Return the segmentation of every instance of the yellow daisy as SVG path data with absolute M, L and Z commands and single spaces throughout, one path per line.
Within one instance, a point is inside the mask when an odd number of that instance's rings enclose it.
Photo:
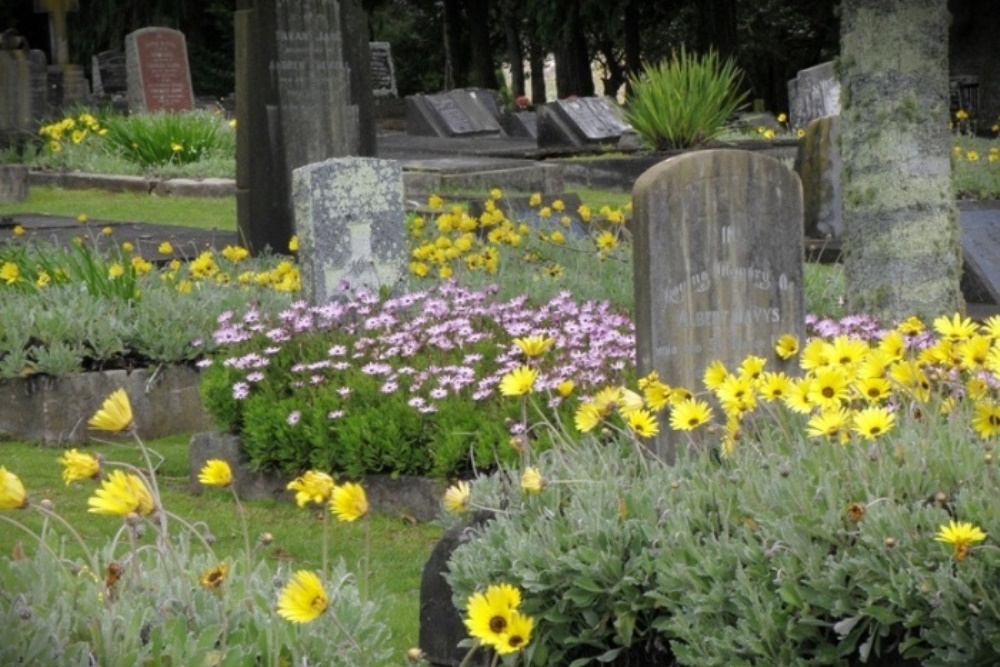
M 677 405 L 673 408 L 670 420 L 671 429 L 678 430 L 691 431 L 708 422 L 712 416 L 712 412 L 710 406 L 704 401 L 692 398 L 685 401 Z
M 358 520 L 367 514 L 369 507 L 365 491 L 360 484 L 349 482 L 334 488 L 330 504 L 331 511 L 340 521 L 351 522 Z
M 895 422 L 895 415 L 882 407 L 874 406 L 870 406 L 856 413 L 853 420 L 853 430 L 866 439 L 873 440 L 891 429 Z
M 839 366 L 832 366 L 819 369 L 816 373 L 810 391 L 809 401 L 824 408 L 835 408 L 849 399 L 850 382 L 848 374 Z
M 18 477 L 13 473 L 9 472 L 5 467 L 0 466 L 0 509 L 22 509 L 27 507 L 29 503 L 28 496 L 22 483 Z
M 94 495 L 88 499 L 89 513 L 123 516 L 133 513 L 145 516 L 151 514 L 155 508 L 155 504 L 151 494 L 144 481 L 137 475 L 133 473 L 127 473 L 120 470 L 114 470 L 103 482 Z
M 983 402 L 978 402 L 975 406 L 975 414 L 972 420 L 972 428 L 984 439 L 989 439 L 1000 433 L 1000 406 L 990 400 Z
M 520 590 L 507 584 L 496 584 L 488 587 L 485 592 L 472 594 L 467 602 L 467 616 L 464 622 L 471 636 L 490 646 L 496 647 L 504 642 L 504 636 L 508 633 L 512 614 L 519 607 L 521 600 Z
M 325 612 L 329 605 L 327 594 L 318 575 L 311 571 L 299 570 L 293 574 L 289 582 L 279 594 L 277 606 L 278 615 L 292 622 L 301 623 L 307 623 L 313 621 Z
M 791 379 L 784 372 L 766 372 L 761 377 L 757 387 L 757 391 L 759 395 L 769 402 L 779 401 L 784 399 L 791 389 L 792 385 Z
M 545 488 L 545 480 L 538 469 L 534 467 L 527 467 L 521 474 L 520 486 L 523 492 L 531 494 L 538 494 Z
M 825 410 L 811 417 L 808 422 L 806 428 L 807 435 L 812 438 L 818 438 L 839 439 L 843 445 L 849 437 L 848 430 L 851 420 L 851 414 L 844 408 Z
M 817 338 L 813 338 L 807 342 L 800 356 L 800 366 L 805 370 L 813 370 L 830 365 L 831 362 L 828 356 L 829 346 L 824 340 Z
M 94 416 L 89 420 L 88 424 L 92 429 L 113 432 L 119 432 L 127 430 L 132 426 L 133 416 L 128 396 L 123 389 L 118 389 L 107 398 Z
M 645 438 L 651 438 L 658 434 L 659 430 L 659 426 L 657 421 L 653 414 L 647 409 L 637 409 L 627 414 L 626 422 L 630 430 L 640 437 Z
M 959 522 L 952 519 L 947 526 L 942 525 L 936 535 L 935 540 L 944 543 L 951 544 L 953 548 L 953 555 L 956 561 L 962 561 L 969 555 L 972 545 L 986 539 L 986 533 L 969 522 Z
M 881 377 L 871 377 L 857 380 L 853 385 L 853 389 L 863 398 L 869 402 L 877 402 L 886 399 L 891 393 L 891 385 L 889 381 Z
M 330 500 L 335 484 L 331 476 L 322 472 L 310 470 L 288 484 L 286 489 L 296 492 L 295 499 L 298 507 L 304 507 L 307 503 L 324 504 Z
M 519 338 L 515 338 L 513 342 L 521 351 L 527 357 L 531 358 L 541 356 L 551 348 L 556 340 L 552 337 L 536 335 Z
M 507 621 L 507 629 L 498 642 L 491 644 L 499 655 L 505 655 L 517 652 L 521 650 L 530 643 L 534 622 L 532 618 L 524 615 L 517 611 L 512 611 Z
M 67 485 L 74 481 L 82 480 L 95 479 L 99 476 L 101 468 L 100 459 L 91 453 L 79 452 L 76 448 L 68 450 L 58 460 L 64 467 L 62 475 Z
M 203 573 L 199 580 L 202 587 L 207 590 L 214 589 L 221 585 L 228 574 L 229 569 L 227 563 L 220 563 Z
M 787 360 L 795 356 L 799 350 L 799 344 L 797 338 L 789 333 L 780 337 L 776 344 L 775 349 L 776 354 L 783 360 Z
M 724 364 L 719 360 L 714 360 L 706 369 L 703 375 L 703 383 L 708 390 L 714 391 L 720 387 L 729 376 L 729 373 Z
M 465 481 L 459 481 L 447 489 L 444 496 L 443 503 L 446 510 L 453 513 L 461 513 L 468 509 L 471 496 L 471 489 L 469 483 Z
M 520 366 L 502 377 L 499 387 L 502 395 L 507 396 L 523 396 L 531 393 L 538 374 L 537 370 L 527 366 Z
M 968 338 L 976 333 L 978 326 L 969 318 L 963 318 L 959 313 L 955 313 L 951 319 L 946 316 L 942 316 L 935 319 L 933 323 L 933 327 L 938 334 L 944 338 L 952 340 L 963 340 Z
M 201 470 L 198 478 L 200 483 L 204 485 L 225 487 L 231 484 L 233 480 L 232 470 L 226 461 L 219 459 L 212 459 L 207 461 Z
M 574 418 L 574 423 L 578 431 L 585 433 L 594 429 L 603 419 L 606 413 L 599 408 L 594 402 L 589 401 L 581 404 L 576 411 Z

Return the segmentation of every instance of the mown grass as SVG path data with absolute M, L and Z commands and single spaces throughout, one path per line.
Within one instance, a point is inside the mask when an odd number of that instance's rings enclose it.
M 417 644 L 420 573 L 442 531 L 434 524 L 414 524 L 401 517 L 373 514 L 367 520 L 371 521 L 371 584 L 374 595 L 385 602 L 386 621 L 392 630 L 394 652 L 400 656 Z M 0 464 L 20 476 L 34 504 L 46 499 L 53 502 L 58 513 L 76 528 L 90 548 L 97 550 L 110 539 L 122 524 L 119 518 L 87 513 L 87 500 L 97 488 L 96 483 L 77 482 L 67 487 L 61 479 L 62 466 L 56 461 L 63 451 L 19 442 L 0 443 Z M 219 556 L 239 559 L 243 548 L 243 537 L 231 495 L 226 489 L 207 489 L 202 496 L 190 494 L 188 436 L 176 436 L 148 442 L 148 446 L 164 458 L 157 471 L 164 507 L 191 522 L 205 522 L 215 539 L 214 547 Z M 290 569 L 320 569 L 322 523 L 314 511 L 297 508 L 294 503 L 275 500 L 245 501 L 251 541 L 266 531 L 273 536 L 273 542 L 263 550 L 269 559 L 287 564 Z M 331 520 L 328 528 L 331 559 L 342 558 L 353 572 L 362 573 L 366 527 L 361 523 L 343 523 Z M 89 445 L 80 449 L 98 452 L 106 459 L 142 465 L 137 445 L 129 439 L 114 443 Z M 0 554 L 6 556 L 34 549 L 33 539 L 4 522 L 0 531 Z M 20 520 L 36 531 L 41 528 L 41 516 L 30 510 L 4 514 Z M 68 555 L 77 553 L 71 540 L 66 545 Z
M 67 190 L 47 186 L 31 188 L 28 199 L 16 203 L 0 204 L 0 216 L 7 216 L 18 213 L 30 213 L 74 217 L 85 213 L 90 219 L 101 220 L 175 225 L 208 230 L 236 231 L 237 227 L 235 197 L 201 198 L 174 196 L 162 197 L 137 193 L 113 193 L 100 190 Z

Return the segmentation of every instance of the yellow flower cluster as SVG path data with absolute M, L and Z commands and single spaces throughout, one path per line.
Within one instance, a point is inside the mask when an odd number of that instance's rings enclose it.
M 365 491 L 361 485 L 349 482 L 338 486 L 330 475 L 314 470 L 310 470 L 290 482 L 286 488 L 295 492 L 296 501 L 299 507 L 303 507 L 310 503 L 320 505 L 328 505 L 331 512 L 341 521 L 352 522 L 364 517 L 368 513 L 369 507 Z
M 494 650 L 500 655 L 515 653 L 525 648 L 530 641 L 534 626 L 534 620 L 520 612 L 521 596 L 519 589 L 507 584 L 496 584 L 488 587 L 484 592 L 472 594 L 467 603 L 467 615 L 465 623 L 470 635 Z
M 83 142 L 92 134 L 102 136 L 107 134 L 107 128 L 102 128 L 95 117 L 88 113 L 83 113 L 75 117 L 68 116 L 60 121 L 39 128 L 39 135 L 48 139 L 47 145 L 50 151 L 55 152 L 62 150 L 64 141 L 68 139 L 72 144 L 77 145 Z

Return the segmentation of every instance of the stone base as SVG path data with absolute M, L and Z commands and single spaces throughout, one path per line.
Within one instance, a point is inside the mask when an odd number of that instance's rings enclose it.
M 189 366 L 167 366 L 157 369 L 117 370 L 79 374 L 60 377 L 38 376 L 0 380 L 0 440 L 16 440 L 37 443 L 47 446 L 67 446 L 108 438 L 111 434 L 88 430 L 87 423 L 113 391 L 123 388 L 129 396 L 138 433 L 144 440 L 211 428 L 211 421 L 202 408 L 199 392 L 199 371 Z
M 197 480 L 200 471 L 209 459 L 221 459 L 230 464 L 234 478 L 233 483 L 237 493 L 242 499 L 282 499 L 290 502 L 294 500 L 294 493 L 287 491 L 286 487 L 293 477 L 272 473 L 263 473 L 252 471 L 249 466 L 238 436 L 213 432 L 196 433 L 191 440 L 189 448 L 190 492 L 195 495 L 200 495 L 204 488 Z M 443 483 L 425 478 L 409 476 L 368 475 L 359 480 L 364 487 L 371 509 L 377 513 L 405 517 L 422 522 L 430 521 L 438 516 L 445 487 Z

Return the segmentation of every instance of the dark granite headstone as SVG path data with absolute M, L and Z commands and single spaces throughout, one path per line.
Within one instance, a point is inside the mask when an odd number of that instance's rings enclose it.
M 840 115 L 840 84 L 836 77 L 833 62 L 825 62 L 810 68 L 799 71 L 796 77 L 788 82 L 789 109 L 790 124 L 793 129 L 805 128 L 815 118 Z
M 16 133 L 28 131 L 32 120 L 31 109 L 31 95 L 29 63 L 26 50 L 0 50 L 0 135 L 8 137 Z
M 570 98 L 546 104 L 538 107 L 537 128 L 539 146 L 552 147 L 583 147 L 609 143 L 616 144 L 622 135 L 632 128 L 622 120 L 620 109 L 609 97 L 591 97 L 589 98 Z
M 185 37 L 181 32 L 167 28 L 151 27 L 134 31 L 126 36 L 127 89 L 130 109 L 134 111 L 181 111 L 194 109 L 194 99 Z
M 377 97 L 397 97 L 398 95 L 395 73 L 389 42 L 371 42 L 369 45 L 371 53 L 371 70 L 373 94 Z
M 104 96 L 127 92 L 127 76 L 126 57 L 123 51 L 104 51 L 92 57 L 92 90 L 94 95 Z
M 960 212 L 961 237 L 964 261 L 964 274 L 962 280 L 963 294 L 968 302 L 1000 304 L 1000 210 L 973 210 Z
M 447 137 L 458 137 L 482 135 L 502 135 L 503 130 L 500 124 L 500 107 L 492 91 L 481 89 L 460 89 L 432 95 L 419 95 L 407 97 L 407 133 L 413 135 L 425 135 Z
M 664 382 L 698 392 L 704 369 L 715 359 L 734 369 L 751 353 L 768 359 L 770 368 L 780 368 L 774 349 L 776 340 L 785 333 L 804 337 L 802 195 L 798 177 L 774 158 L 745 151 L 711 150 L 672 157 L 651 168 L 638 179 L 633 192 L 635 311 L 638 371 L 640 376 L 655 370 Z M 655 443 L 655 452 L 668 461 L 674 460 L 674 439 L 664 423 Z
M 468 667 L 485 667 L 490 664 L 492 655 L 488 650 L 479 649 L 465 662 L 469 648 L 459 648 L 458 644 L 469 636 L 462 618 L 452 601 L 452 589 L 445 576 L 448 571 L 448 561 L 457 547 L 474 536 L 475 530 L 491 518 L 493 514 L 484 511 L 476 514 L 469 525 L 456 527 L 446 531 L 432 552 L 422 571 L 420 591 L 419 647 L 423 651 L 425 660 L 434 667 L 454 667 L 461 665 Z
M 523 137 L 537 140 L 538 134 L 538 130 L 537 113 L 533 111 L 519 111 L 508 115 L 505 119 L 504 126 L 505 131 L 509 136 L 516 137 Z
M 408 265 L 402 171 L 398 161 L 369 158 L 338 158 L 294 169 L 292 188 L 297 233 L 299 237 L 302 283 L 306 299 L 314 305 L 322 305 L 343 291 L 341 284 L 347 284 L 352 289 L 364 288 L 377 294 L 382 287 L 395 291 L 405 284 Z
M 369 47 L 364 13 L 358 0 L 240 0 L 236 14 L 237 221 L 243 241 L 256 254 L 267 247 L 284 253 L 295 228 L 291 192 L 292 170 L 333 157 L 375 154 L 375 133 Z

